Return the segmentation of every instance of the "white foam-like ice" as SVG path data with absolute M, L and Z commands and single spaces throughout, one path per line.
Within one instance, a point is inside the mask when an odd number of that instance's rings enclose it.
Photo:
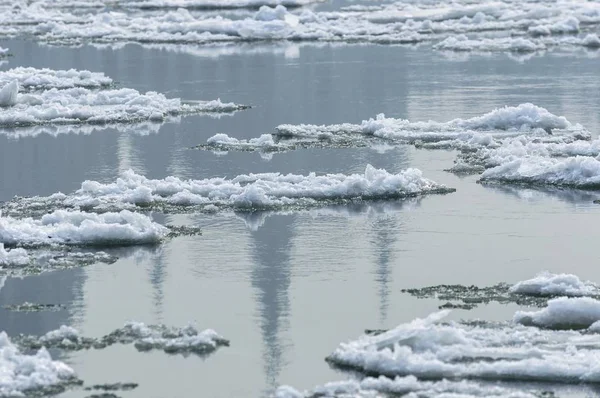
M 154 92 L 141 93 L 136 90 L 126 88 L 98 91 L 80 87 L 61 90 L 54 88 L 45 91 L 25 94 L 18 93 L 19 85 L 18 80 L 14 80 L 0 89 L 0 104 L 6 107 L 0 115 L 0 126 L 7 127 L 22 126 L 42 124 L 77 124 L 128 123 L 144 121 L 162 121 L 169 116 L 213 112 L 231 112 L 245 108 L 232 103 L 223 103 L 219 100 L 191 102 L 186 103 L 177 98 L 169 99 L 162 94 Z
M 56 210 L 37 219 L 30 218 L 18 219 L 11 217 L 0 217 L 0 243 L 11 245 L 45 245 L 50 244 L 73 245 L 126 245 L 155 243 L 160 241 L 168 234 L 168 229 L 152 221 L 148 216 L 124 210 L 118 213 L 93 214 L 77 211 Z
M 5 267 L 9 268 L 25 266 L 30 263 L 30 259 L 28 254 L 26 250 L 21 248 L 15 248 L 10 250 L 6 250 L 3 243 L 0 243 L 0 269 Z
M 573 331 L 548 330 L 514 324 L 484 325 L 468 325 L 451 322 L 443 324 L 439 322 L 449 313 L 443 310 L 424 319 L 418 319 L 376 336 L 366 335 L 355 341 L 341 344 L 328 358 L 331 363 L 352 368 L 371 374 L 384 375 L 390 377 L 411 375 L 424 379 L 461 378 L 496 380 L 514 380 L 577 383 L 585 382 L 596 383 L 600 381 L 600 345 L 596 336 Z
M 75 373 L 70 367 L 61 362 L 52 360 L 48 352 L 43 348 L 33 355 L 25 355 L 12 343 L 5 332 L 0 332 L 0 396 L 4 397 L 25 396 L 26 393 L 66 383 L 75 378 Z
M 518 158 L 506 162 L 485 171 L 481 176 L 481 181 L 493 181 L 507 183 L 536 184 L 567 186 L 586 189 L 592 189 L 600 187 L 600 161 L 591 157 L 578 156 L 565 158 L 550 158 L 538 156 L 531 156 L 529 157 Z
M 18 81 L 20 87 L 26 89 L 43 89 L 58 88 L 63 89 L 76 87 L 97 88 L 109 87 L 113 82 L 111 78 L 107 77 L 103 73 L 91 72 L 87 70 L 77 70 L 73 69 L 67 70 L 38 69 L 30 67 L 18 67 L 5 71 L 0 71 L 0 86 L 3 86 L 13 81 Z
M 310 4 L 325 1 L 323 0 L 120 0 L 120 5 L 130 8 L 149 9 L 175 9 L 179 8 L 209 10 L 249 8 L 258 8 L 262 6 L 266 6 L 275 7 L 279 5 L 291 8 L 304 6 Z
M 461 398 L 482 397 L 533 398 L 537 396 L 533 392 L 521 391 L 493 385 L 486 385 L 471 381 L 452 381 L 448 380 L 436 381 L 419 380 L 413 375 L 402 377 L 388 378 L 384 376 L 376 377 L 367 377 L 359 381 L 355 380 L 332 382 L 317 387 L 310 391 L 299 391 L 289 386 L 280 386 L 274 394 L 274 398 L 289 398 L 334 397 L 343 398 L 376 397 L 412 394 L 416 397 L 450 397 Z
M 452 189 L 423 177 L 419 169 L 408 169 L 395 174 L 367 165 L 364 174 L 333 174 L 319 175 L 312 173 L 304 175 L 269 173 L 240 175 L 232 179 L 222 178 L 212 178 L 200 180 L 185 180 L 172 176 L 162 179 L 149 179 L 130 170 L 124 173 L 116 182 L 105 184 L 94 181 L 84 181 L 80 189 L 70 195 L 56 194 L 49 197 L 38 197 L 19 199 L 7 205 L 17 209 L 62 206 L 99 209 L 130 208 L 132 204 L 139 205 L 157 205 L 188 206 L 195 205 L 244 209 L 273 208 L 291 206 L 302 206 L 307 207 L 325 204 L 333 201 L 387 199 L 409 197 L 428 194 L 453 192 Z
M 510 37 L 504 38 L 486 38 L 470 39 L 463 35 L 451 36 L 440 42 L 435 44 L 434 47 L 439 50 L 460 51 L 479 51 L 500 52 L 504 51 L 517 52 L 533 52 L 546 49 L 545 45 L 526 38 L 514 38 Z
M 545 271 L 528 280 L 518 282 L 510 288 L 510 292 L 519 294 L 541 296 L 591 296 L 600 295 L 600 288 L 594 283 L 590 281 L 583 281 L 575 275 L 571 274 L 555 274 Z
M 577 297 L 573 298 L 567 297 L 562 297 L 550 300 L 549 299 L 547 307 L 537 311 L 518 311 L 514 317 L 514 321 L 525 325 L 530 325 L 548 328 L 588 328 L 596 322 L 600 320 L 600 301 L 590 297 Z

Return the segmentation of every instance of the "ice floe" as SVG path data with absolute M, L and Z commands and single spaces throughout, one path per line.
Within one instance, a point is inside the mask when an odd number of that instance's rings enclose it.
M 207 354 L 215 350 L 220 346 L 228 346 L 230 342 L 211 329 L 200 331 L 191 325 L 181 328 L 174 328 L 161 325 L 148 325 L 138 322 L 128 322 L 122 327 L 100 338 L 90 338 L 82 336 L 78 330 L 69 326 L 63 325 L 59 329 L 53 330 L 40 337 L 22 335 L 14 339 L 20 345 L 29 349 L 42 347 L 51 348 L 58 348 L 70 350 L 77 350 L 94 348 L 99 349 L 115 344 L 127 344 L 131 343 L 140 351 L 147 351 L 155 349 L 161 350 L 167 353 L 186 353 Z
M 534 391 L 520 391 L 516 389 L 489 384 L 488 385 L 466 380 L 460 381 L 445 380 L 437 381 L 420 380 L 413 375 L 402 377 L 388 378 L 384 376 L 374 377 L 367 377 L 359 381 L 353 380 L 330 382 L 317 387 L 310 391 L 299 391 L 289 386 L 280 386 L 274 394 L 274 398 L 305 398 L 328 397 L 332 398 L 369 397 L 375 398 L 385 396 L 405 395 L 417 397 L 459 397 L 463 398 L 478 397 L 532 398 L 538 397 Z
M 10 250 L 6 250 L 3 243 L 0 243 L 0 269 L 7 267 L 8 268 L 25 266 L 30 263 L 30 259 L 28 254 L 26 250 L 21 248 L 15 248 Z
M 19 80 L 14 80 L 0 88 L 0 105 L 5 107 L 0 116 L 0 127 L 14 127 L 44 124 L 87 124 L 130 123 L 150 120 L 155 121 L 162 121 L 169 116 L 202 113 L 234 112 L 248 107 L 230 103 L 224 103 L 219 100 L 185 102 L 178 98 L 170 99 L 159 93 L 153 92 L 141 93 L 136 90 L 126 88 L 97 91 L 82 87 L 78 87 L 61 90 L 54 88 L 45 91 L 23 94 L 19 92 Z
M 551 296 L 595 296 L 600 295 L 600 288 L 594 283 L 590 281 L 583 281 L 575 275 L 571 274 L 554 274 L 546 271 L 539 274 L 534 278 L 519 282 L 513 285 L 510 289 L 510 293 L 515 293 L 528 295 Z
M 451 193 L 453 189 L 425 178 L 418 169 L 408 169 L 395 174 L 367 165 L 364 174 L 333 174 L 319 175 L 312 173 L 305 175 L 270 173 L 240 175 L 232 179 L 222 178 L 212 178 L 200 180 L 185 180 L 172 176 L 162 179 L 149 179 L 130 170 L 126 172 L 113 183 L 104 184 L 96 181 L 84 181 L 80 189 L 69 195 L 59 193 L 46 197 L 17 198 L 4 204 L 4 210 L 10 213 L 19 213 L 32 209 L 43 209 L 63 207 L 102 211 L 126 208 L 130 209 L 134 206 L 158 207 L 164 210 L 192 206 L 200 210 L 205 207 L 210 211 L 226 208 L 247 211 L 288 207 L 311 207 L 351 201 L 397 199 L 429 194 Z M 126 213 L 128 217 L 132 217 L 132 213 Z
M 247 8 L 251 9 L 266 6 L 275 7 L 279 5 L 284 6 L 288 8 L 299 7 L 314 3 L 322 2 L 326 0 L 120 0 L 119 4 L 124 7 L 128 8 L 151 9 L 176 9 L 180 8 L 202 10 L 219 10 Z
M 106 88 L 113 84 L 113 80 L 102 73 L 71 69 L 69 70 L 54 70 L 46 68 L 40 69 L 29 67 L 19 67 L 4 71 L 0 71 L 0 86 L 3 86 L 14 81 L 18 82 L 21 89 L 35 90 L 57 88 L 62 89 L 78 87 L 93 88 Z
M 43 390 L 49 388 L 59 388 L 68 384 L 75 380 L 75 373 L 70 367 L 59 361 L 53 361 L 46 349 L 42 348 L 35 354 L 29 355 L 23 354 L 11 341 L 5 332 L 0 332 L 0 396 L 5 397 L 25 396 L 27 394 L 33 394 L 37 391 Z
M 381 375 L 391 377 L 412 375 L 424 379 L 463 378 L 489 380 L 500 380 L 575 383 L 596 383 L 600 381 L 600 371 L 597 364 L 600 359 L 600 346 L 596 335 L 570 331 L 549 330 L 512 324 L 467 324 L 452 322 L 440 323 L 449 311 L 441 311 L 422 319 L 418 319 L 377 335 L 365 335 L 354 341 L 343 343 L 328 357 L 328 361 L 337 366 L 350 368 L 372 375 Z
M 514 318 L 515 322 L 530 326 L 535 326 L 556 329 L 587 328 L 600 320 L 600 301 L 594 298 L 588 297 L 577 297 L 573 298 L 565 297 L 561 297 L 548 301 L 547 307 L 536 311 L 520 311 L 515 314 Z
M 169 229 L 152 221 L 148 216 L 124 210 L 117 213 L 94 214 L 77 211 L 57 210 L 51 213 L 46 214 L 39 219 L 27 218 L 19 219 L 8 216 L 0 217 L 0 243 L 7 245 L 34 246 L 49 245 L 129 245 L 155 243 L 159 242 L 168 235 Z

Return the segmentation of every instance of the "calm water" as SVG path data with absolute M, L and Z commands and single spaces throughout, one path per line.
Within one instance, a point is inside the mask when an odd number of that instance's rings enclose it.
M 213 328 L 233 342 L 207 358 L 168 356 L 161 352 L 139 354 L 131 345 L 57 355 L 73 367 L 86 383 L 138 382 L 137 390 L 117 393 L 124 397 L 187 397 L 199 394 L 212 397 L 265 396 L 281 383 L 303 388 L 347 377 L 330 368 L 323 359 L 341 342 L 359 336 L 365 328 L 387 328 L 437 310 L 437 300 L 418 300 L 401 293 L 401 289 L 444 283 L 487 285 L 526 279 L 543 270 L 574 273 L 585 279 L 600 281 L 596 247 L 600 234 L 592 227 L 600 216 L 595 194 L 564 190 L 535 190 L 512 187 L 494 188 L 476 184 L 476 176 L 460 177 L 441 171 L 453 164 L 455 152 L 417 150 L 407 145 L 380 153 L 372 149 L 308 150 L 277 154 L 268 162 L 255 153 L 230 153 L 223 157 L 189 148 L 220 132 L 244 139 L 273 131 L 278 124 L 359 122 L 380 113 L 412 120 L 447 120 L 480 115 L 500 106 L 531 102 L 584 125 L 595 135 L 600 129 L 600 81 L 598 77 L 598 53 L 550 54 L 523 59 L 501 55 L 448 56 L 425 47 L 413 48 L 374 46 L 251 46 L 222 49 L 198 49 L 194 54 L 128 45 L 121 49 L 53 48 L 26 41 L 0 41 L 15 54 L 2 69 L 18 66 L 86 69 L 103 72 L 124 86 L 186 99 L 220 99 L 254 105 L 253 109 L 223 118 L 189 117 L 162 126 L 159 131 L 106 129 L 87 134 L 42 135 L 18 140 L 0 134 L 0 201 L 16 195 L 45 195 L 76 190 L 84 179 L 111 181 L 129 167 L 153 179 L 172 175 L 197 179 L 254 172 L 362 172 L 367 164 L 397 172 L 408 167 L 419 167 L 427 177 L 456 188 L 457 193 L 414 200 L 286 213 L 203 215 L 154 215 L 159 222 L 201 226 L 202 236 L 176 238 L 159 247 L 121 250 L 119 262 L 7 281 L 0 291 L 0 305 L 28 302 L 66 304 L 65 312 L 15 313 L 0 309 L 0 326 L 9 333 L 41 334 L 65 324 L 78 328 L 87 336 L 100 336 L 131 320 L 181 326 L 193 321 L 200 328 Z M 481 319 L 510 320 L 517 306 L 492 305 L 471 311 L 454 311 L 453 319 Z M 85 391 L 70 391 L 64 397 L 84 397 Z

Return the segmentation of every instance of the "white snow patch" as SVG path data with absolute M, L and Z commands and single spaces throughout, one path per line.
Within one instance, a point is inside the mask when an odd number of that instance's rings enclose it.
M 0 86 L 16 80 L 22 88 L 35 89 L 41 89 L 58 88 L 63 89 L 77 87 L 98 88 L 110 86 L 113 82 L 111 78 L 107 77 L 102 73 L 92 72 L 85 70 L 80 71 L 75 69 L 65 70 L 39 69 L 28 67 L 18 67 L 5 71 L 0 71 Z
M 19 248 L 15 248 L 11 250 L 6 250 L 3 243 L 0 243 L 0 269 L 4 267 L 8 268 L 25 266 L 30 263 L 30 259 L 28 253 L 25 249 Z
M 16 105 L 19 88 L 19 84 L 17 80 L 14 80 L 4 85 L 0 90 L 0 107 L 11 107 Z
M 518 311 L 514 317 L 514 321 L 522 324 L 549 328 L 588 328 L 596 322 L 600 320 L 600 301 L 589 297 L 579 297 L 573 298 L 565 297 L 561 297 L 548 301 L 548 306 L 538 311 L 527 312 L 525 311 Z
M 600 289 L 597 285 L 590 281 L 583 281 L 575 275 L 571 274 L 555 274 L 547 272 L 543 272 L 531 279 L 518 282 L 510 288 L 510 292 L 520 294 L 542 296 L 557 296 L 561 295 L 568 296 L 585 296 L 600 295 Z
M 37 245 L 54 244 L 77 245 L 127 245 L 151 243 L 158 242 L 167 235 L 168 229 L 154 222 L 147 216 L 125 210 L 118 213 L 93 214 L 77 211 L 56 210 L 37 219 L 30 218 L 18 219 L 10 217 L 0 217 L 0 243 L 11 245 Z
M 29 391 L 36 390 L 61 384 L 67 382 L 75 377 L 74 371 L 68 366 L 61 362 L 52 360 L 47 350 L 42 348 L 34 355 L 24 355 L 19 350 L 10 340 L 5 332 L 0 332 L 0 396 L 6 397 L 23 396 Z

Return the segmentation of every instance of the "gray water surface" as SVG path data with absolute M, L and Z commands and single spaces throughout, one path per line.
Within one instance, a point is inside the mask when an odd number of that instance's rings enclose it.
M 574 273 L 584 279 L 600 281 L 596 247 L 600 234 L 593 227 L 600 214 L 595 192 L 484 186 L 476 183 L 477 176 L 458 177 L 442 170 L 452 165 L 456 152 L 419 150 L 405 145 L 381 153 L 368 148 L 295 151 L 276 155 L 268 162 L 255 153 L 230 153 L 224 157 L 189 148 L 220 132 L 239 138 L 252 138 L 271 131 L 281 123 L 357 123 L 381 113 L 398 118 L 444 121 L 481 115 L 501 106 L 530 102 L 585 126 L 596 136 L 600 128 L 600 82 L 598 78 L 598 53 L 536 55 L 527 59 L 502 55 L 449 56 L 425 47 L 283 45 L 201 49 L 195 54 L 129 45 L 119 49 L 55 48 L 20 40 L 1 41 L 14 55 L 2 69 L 18 66 L 86 69 L 105 73 L 123 86 L 145 91 L 152 90 L 185 99 L 215 99 L 253 105 L 253 109 L 217 119 L 199 115 L 164 124 L 157 133 L 133 126 L 122 132 L 110 127 L 87 134 L 42 135 L 17 139 L 0 131 L 0 199 L 75 191 L 85 179 L 110 182 L 128 168 L 152 178 L 177 177 L 198 179 L 270 171 L 301 174 L 312 172 L 361 173 L 368 163 L 395 173 L 408 167 L 420 168 L 426 177 L 458 189 L 456 193 L 417 199 L 283 213 L 154 215 L 158 222 L 199 226 L 203 235 L 175 238 L 158 247 L 133 248 L 116 252 L 120 261 L 19 279 L 8 278 L 0 292 L 0 305 L 30 302 L 65 304 L 66 311 L 17 314 L 0 308 L 0 326 L 10 334 L 41 334 L 67 323 L 89 336 L 101 336 L 131 320 L 180 326 L 195 322 L 199 328 L 213 328 L 233 343 L 205 358 L 166 355 L 161 352 L 139 353 L 130 345 L 55 355 L 70 364 L 85 383 L 134 382 L 141 384 L 136 390 L 118 393 L 122 397 L 265 396 L 282 383 L 304 389 L 348 376 L 330 368 L 323 359 L 341 342 L 358 337 L 366 328 L 389 328 L 437 310 L 437 300 L 420 300 L 402 293 L 400 289 L 446 283 L 489 285 L 526 279 L 543 270 Z M 471 311 L 453 311 L 452 319 L 510 320 L 518 306 L 491 305 Z M 62 395 L 82 398 L 87 392 L 76 390 Z

